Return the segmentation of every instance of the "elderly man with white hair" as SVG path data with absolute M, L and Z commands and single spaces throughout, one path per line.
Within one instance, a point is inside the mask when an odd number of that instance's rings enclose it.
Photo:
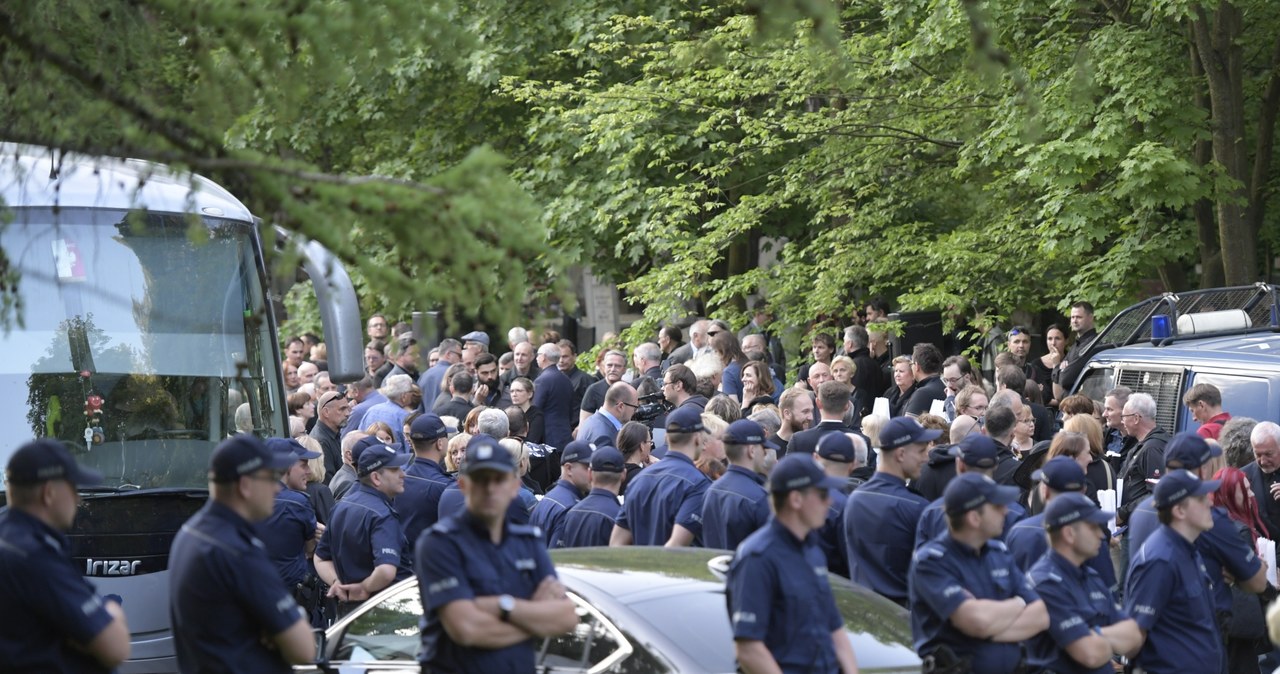
M 1255 460 L 1242 469 L 1248 479 L 1258 503 L 1259 512 L 1273 539 L 1280 530 L 1280 469 L 1280 429 L 1280 425 L 1270 421 L 1263 421 L 1255 424 L 1249 436 Z
M 367 428 L 378 421 L 385 422 L 392 429 L 395 441 L 399 446 L 404 447 L 403 426 L 412 405 L 412 396 L 413 378 L 406 374 L 395 374 L 387 377 L 379 391 L 388 401 L 370 407 L 361 423 Z

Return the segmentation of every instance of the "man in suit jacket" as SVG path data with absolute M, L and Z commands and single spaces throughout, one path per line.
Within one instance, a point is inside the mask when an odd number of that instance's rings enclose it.
M 1250 438 L 1256 460 L 1242 469 L 1248 478 L 1258 504 L 1259 513 L 1273 540 L 1280 535 L 1280 502 L 1274 494 L 1273 486 L 1280 483 L 1280 433 L 1280 425 L 1269 421 L 1264 421 L 1257 424 L 1251 433 Z
M 835 432 L 849 433 L 854 431 L 843 423 L 842 419 L 851 406 L 852 386 L 832 379 L 823 383 L 818 388 L 817 405 L 821 418 L 817 424 L 807 430 L 795 433 L 788 442 L 786 454 L 801 453 L 814 454 L 820 439 L 827 434 Z
M 574 404 L 574 389 L 571 380 L 556 367 L 561 354 L 561 349 L 557 344 L 547 343 L 539 347 L 536 355 L 537 365 L 541 371 L 534 383 L 533 405 L 542 411 L 544 423 L 544 444 L 561 449 L 565 448 L 572 439 L 572 427 L 576 417 L 576 408 Z

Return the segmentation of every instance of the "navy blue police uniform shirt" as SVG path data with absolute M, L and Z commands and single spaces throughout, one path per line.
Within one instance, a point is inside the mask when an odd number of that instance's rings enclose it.
M 912 560 L 916 530 L 922 513 L 928 503 L 923 497 L 907 488 L 905 480 L 882 472 L 878 472 L 851 494 L 846 501 L 843 524 L 847 543 L 847 555 L 851 579 L 904 606 L 908 598 L 907 572 Z
M 446 488 L 441 494 L 439 504 L 437 521 L 462 513 L 466 511 L 465 497 L 460 488 L 459 484 L 455 481 Z M 530 511 L 522 500 L 525 496 L 521 495 L 513 499 L 508 509 L 507 521 L 517 524 L 530 524 Z
M 457 644 L 449 637 L 440 618 L 440 609 L 455 601 L 508 594 L 518 599 L 530 599 L 541 581 L 555 573 L 543 540 L 537 527 L 505 521 L 502 542 L 494 545 L 484 524 L 465 512 L 443 518 L 421 536 L 416 544 L 414 570 L 419 580 L 419 589 L 424 610 L 420 662 L 426 663 L 433 671 L 484 674 L 524 674 L 535 671 L 534 641 L 530 639 L 502 649 L 470 648 Z
M 376 567 L 389 563 L 397 568 L 394 580 L 398 581 L 411 576 L 411 550 L 405 537 L 397 514 L 386 497 L 371 486 L 359 484 L 337 506 L 316 550 L 316 556 L 333 562 L 339 580 L 343 583 L 359 582 L 371 575 Z
M 843 626 L 844 621 L 836 606 L 827 575 L 827 563 L 818 545 L 816 533 L 812 533 L 802 541 L 775 519 L 770 519 L 768 523 L 749 536 L 740 545 L 730 565 L 726 585 L 726 596 L 734 639 L 762 641 L 784 673 L 827 673 L 840 671 L 831 634 Z
M 1049 549 L 1047 534 L 1043 524 L 1044 514 L 1040 513 L 1016 523 L 1012 528 L 1006 530 L 1005 542 L 1019 569 L 1030 570 Z M 1103 539 L 1100 544 L 1100 553 L 1085 562 L 1084 567 L 1095 571 L 1108 588 L 1115 586 L 1117 581 L 1113 564 L 1110 555 L 1110 530 L 1103 526 Z
M 69 652 L 65 643 L 68 639 L 87 645 L 113 621 L 94 588 L 73 565 L 66 536 L 28 514 L 11 508 L 0 513 L 0 608 L 0 668 L 7 672 L 38 673 L 71 671 L 84 663 L 85 657 Z
M 958 657 L 970 659 L 972 671 L 986 673 L 1013 672 L 1022 660 L 1021 646 L 1016 643 L 998 643 L 968 636 L 953 626 L 949 619 L 963 602 L 971 598 L 1001 601 L 1017 596 L 1029 604 L 1040 599 L 1025 573 L 1016 567 L 1004 543 L 998 540 L 988 541 L 980 551 L 954 540 L 948 531 L 917 549 L 910 568 L 910 610 L 914 647 L 923 657 L 939 646 L 948 646 Z
M 275 499 L 272 515 L 254 526 L 259 539 L 263 541 L 268 555 L 285 585 L 292 588 L 301 583 L 311 574 L 305 551 L 306 543 L 314 537 L 316 526 L 316 518 L 308 496 L 282 485 Z
M 612 530 L 621 507 L 615 494 L 607 489 L 595 488 L 589 494 L 570 509 L 563 519 L 563 524 L 556 539 L 552 540 L 549 547 L 560 548 L 608 546 Z
M 1067 646 L 1093 633 L 1095 628 L 1106 627 L 1128 618 L 1116 603 L 1109 584 L 1093 569 L 1086 566 L 1077 567 L 1055 551 L 1050 550 L 1032 565 L 1028 573 L 1035 591 L 1045 603 L 1049 618 L 1047 634 L 1040 637 L 1043 642 L 1036 650 L 1040 655 L 1035 663 L 1050 671 L 1061 674 L 1110 674 L 1114 671 L 1111 661 L 1092 670 L 1076 662 L 1066 651 Z
M 1241 533 L 1243 526 L 1232 519 L 1225 508 L 1216 506 L 1211 508 L 1214 527 L 1197 537 L 1194 546 L 1201 555 L 1208 577 L 1214 579 L 1222 578 L 1224 570 L 1230 573 L 1232 577 L 1243 580 L 1251 578 L 1261 569 L 1261 561 Z M 1147 497 L 1132 512 L 1129 520 L 1130 534 L 1129 556 L 1132 563 L 1144 542 L 1161 526 L 1151 497 Z M 1214 582 L 1213 587 L 1214 608 L 1219 612 L 1231 612 L 1233 603 L 1231 589 L 1225 582 Z
M 766 523 L 770 516 L 768 494 L 764 487 L 764 477 L 747 468 L 731 464 L 722 476 L 710 485 L 704 497 L 702 515 L 702 543 L 706 548 L 733 550 L 747 537 Z
M 817 532 L 819 546 L 827 560 L 829 571 L 846 578 L 850 576 L 847 554 L 847 543 L 843 523 L 844 511 L 848 496 L 843 492 L 831 488 L 830 492 L 830 502 L 824 526 Z
M 402 519 L 402 526 L 406 539 L 411 546 L 422 532 L 438 521 L 439 503 L 442 493 L 454 482 L 454 478 L 448 475 L 436 461 L 417 457 L 404 468 L 405 476 L 405 490 L 395 498 L 395 506 Z
M 290 672 L 291 668 L 276 650 L 263 646 L 263 638 L 278 635 L 305 615 L 279 577 L 252 525 L 226 506 L 211 500 L 185 524 L 175 539 L 170 552 L 170 612 L 179 671 L 220 672 Z
M 563 527 L 565 516 L 569 510 L 577 504 L 581 499 L 578 489 L 572 482 L 560 478 L 535 506 L 529 519 L 529 523 L 540 528 L 544 538 L 549 544 L 558 538 Z
M 664 545 L 669 539 L 677 523 L 694 534 L 695 545 L 700 544 L 702 529 L 702 508 L 705 495 L 711 482 L 687 456 L 673 451 L 656 463 L 640 471 L 628 486 L 625 502 L 616 522 L 618 526 L 631 532 L 634 545 Z
M 1206 572 L 1201 555 L 1191 543 L 1167 526 L 1161 526 L 1146 541 L 1131 563 L 1126 581 L 1125 610 L 1148 635 L 1134 662 L 1152 674 L 1219 671 L 1222 660 L 1222 643 L 1218 633 L 1212 595 L 1213 582 Z
M 922 512 L 916 531 L 914 547 L 917 548 L 949 529 L 945 515 L 943 499 L 939 498 L 929 503 Z M 1014 527 L 1023 521 L 1026 516 L 1026 510 L 1020 505 L 1016 503 L 1009 503 L 1003 531 L 1000 539 L 1008 543 L 1008 539 Z M 1027 569 L 1029 565 L 1019 568 Z M 1042 537 L 1044 532 L 1041 528 Z

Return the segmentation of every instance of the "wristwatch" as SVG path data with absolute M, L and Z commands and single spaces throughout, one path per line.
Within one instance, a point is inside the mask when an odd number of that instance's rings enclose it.
M 498 604 L 500 611 L 500 619 L 504 622 L 508 622 L 511 614 L 515 607 L 515 598 L 508 594 L 504 594 L 498 597 Z

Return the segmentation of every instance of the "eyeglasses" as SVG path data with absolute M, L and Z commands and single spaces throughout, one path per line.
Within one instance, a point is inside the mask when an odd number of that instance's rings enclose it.
M 621 405 L 635 409 L 638 409 L 640 406 L 637 404 L 635 404 L 624 401 L 620 403 Z
M 1143 414 L 1137 413 L 1130 413 L 1128 414 L 1122 414 L 1120 418 L 1124 419 L 1132 417 L 1137 417 L 1141 418 Z
M 947 378 L 943 377 L 942 381 L 949 386 L 953 386 L 959 382 L 964 378 L 962 377 Z

